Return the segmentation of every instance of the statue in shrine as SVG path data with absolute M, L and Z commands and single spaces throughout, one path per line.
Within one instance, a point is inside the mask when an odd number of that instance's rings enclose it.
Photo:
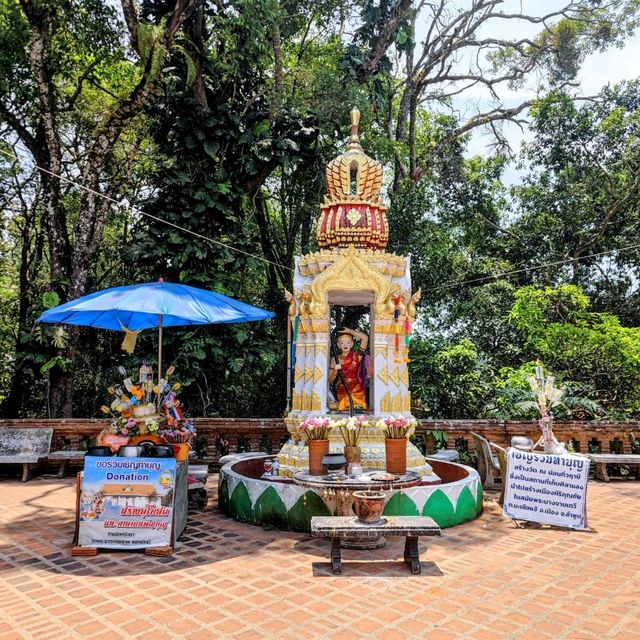
M 341 328 L 338 333 L 336 344 L 338 349 L 337 362 L 335 356 L 331 360 L 328 379 L 330 384 L 336 383 L 336 392 L 338 400 L 338 411 L 350 411 L 349 391 L 352 399 L 354 410 L 368 410 L 367 393 L 367 381 L 371 376 L 369 357 L 365 354 L 368 344 L 368 337 L 366 333 L 346 328 Z M 360 353 L 354 350 L 354 337 L 360 341 Z

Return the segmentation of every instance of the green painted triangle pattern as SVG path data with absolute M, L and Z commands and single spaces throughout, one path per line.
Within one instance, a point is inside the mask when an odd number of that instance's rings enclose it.
M 278 487 L 273 485 L 266 486 L 253 505 L 246 485 L 241 479 L 229 497 L 229 479 L 223 476 L 219 485 L 219 508 L 238 520 L 259 525 L 266 524 L 284 530 L 309 531 L 311 517 L 319 515 L 331 515 L 322 498 L 313 491 L 307 490 L 298 498 L 289 511 L 278 491 Z M 483 490 L 480 482 L 476 482 L 476 496 L 472 492 L 473 483 L 463 487 L 454 506 L 444 490 L 428 487 L 429 493 L 421 513 L 413 499 L 403 492 L 395 493 L 385 505 L 384 516 L 418 515 L 429 516 L 442 528 L 452 527 L 473 519 L 481 513 L 483 508 Z
M 311 491 L 307 491 L 295 504 L 289 511 L 289 529 L 297 531 L 310 531 L 310 525 L 311 517 L 322 515 L 331 515 L 328 509 L 320 496 Z
M 253 522 L 251 502 L 247 488 L 243 482 L 239 482 L 231 495 L 229 502 L 229 509 L 234 518 L 246 522 Z
M 394 494 L 386 504 L 382 515 L 393 516 L 416 516 L 420 515 L 418 510 L 413 500 L 404 493 L 400 492 L 401 493 Z
M 229 488 L 227 478 L 223 477 L 218 490 L 218 506 L 221 511 L 225 513 L 229 513 Z
M 255 523 L 267 524 L 280 529 L 286 529 L 288 526 L 288 517 L 287 510 L 284 503 L 278 494 L 274 487 L 268 487 L 257 499 L 253 508 L 253 519 Z
M 442 490 L 435 490 L 427 500 L 423 508 L 422 515 L 431 517 L 441 528 L 445 528 L 453 526 L 457 524 L 455 510 L 449 499 Z
M 459 523 L 465 522 L 473 519 L 476 517 L 477 505 L 476 501 L 468 487 L 464 487 L 461 492 L 457 502 L 455 516 L 456 521 Z

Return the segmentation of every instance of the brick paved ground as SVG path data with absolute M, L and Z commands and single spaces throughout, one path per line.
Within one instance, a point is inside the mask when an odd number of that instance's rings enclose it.
M 577 532 L 533 526 L 517 530 L 490 499 L 482 517 L 471 523 L 447 531 L 426 550 L 421 544 L 423 573 L 412 577 L 401 562 L 402 541 L 391 539 L 386 549 L 372 552 L 378 563 L 362 562 L 363 552 L 344 550 L 343 576 L 332 576 L 328 566 L 328 542 L 301 535 L 268 531 L 235 522 L 217 513 L 213 489 L 205 512 L 190 512 L 189 526 L 179 550 L 170 558 L 151 558 L 138 553 L 105 553 L 93 558 L 70 557 L 74 498 L 72 480 L 35 479 L 25 484 L 4 478 L 0 482 L 0 640 L 90 638 L 95 640 L 125 638 L 164 638 L 306 639 L 413 638 L 443 639 L 550 638 L 637 640 L 640 636 L 640 482 L 589 483 L 588 502 L 591 532 Z

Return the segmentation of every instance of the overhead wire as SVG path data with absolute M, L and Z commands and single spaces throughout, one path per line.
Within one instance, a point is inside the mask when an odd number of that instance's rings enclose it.
M 119 201 L 105 194 L 99 192 L 73 180 L 55 173 L 34 163 L 32 166 L 40 171 L 78 188 L 108 201 L 120 208 L 125 208 L 140 215 L 169 226 L 208 242 L 245 255 L 280 268 L 293 271 L 292 268 L 275 262 L 263 257 L 214 239 L 149 213 L 133 205 Z M 0 153 L 20 163 L 20 158 L 16 155 L 0 149 Z
M 133 212 L 208 242 L 286 270 L 293 271 L 291 267 L 280 264 L 263 257 L 214 239 L 155 215 L 149 213 L 133 205 L 124 203 L 70 179 L 55 173 L 34 163 L 33 167 L 58 179 L 106 200 L 121 208 L 126 208 Z M 526 272 L 583 261 L 589 259 L 640 248 L 640 243 L 578 257 L 564 259 L 498 273 L 491 275 L 460 281 L 451 281 L 429 290 L 435 292 L 456 287 L 499 279 Z M 20 162 L 19 157 L 0 148 L 0 152 L 13 160 Z

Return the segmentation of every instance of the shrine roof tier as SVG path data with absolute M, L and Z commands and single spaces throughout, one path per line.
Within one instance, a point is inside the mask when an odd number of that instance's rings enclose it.
M 387 208 L 380 198 L 380 194 L 383 178 L 383 169 L 382 164 L 366 155 L 361 145 L 359 135 L 360 111 L 355 107 L 351 112 L 351 134 L 345 153 L 332 160 L 327 166 L 326 173 L 327 194 L 321 208 L 321 213 L 317 233 L 318 244 L 322 249 L 338 247 L 346 248 L 351 245 L 361 249 L 385 249 L 388 242 L 388 227 L 386 215 Z
M 384 275 L 400 278 L 404 277 L 409 263 L 407 258 L 396 254 L 374 249 L 359 249 L 357 253 L 358 257 Z M 302 276 L 309 277 L 316 276 L 335 263 L 348 250 L 339 248 L 333 248 L 303 255 L 297 258 L 297 269 Z

